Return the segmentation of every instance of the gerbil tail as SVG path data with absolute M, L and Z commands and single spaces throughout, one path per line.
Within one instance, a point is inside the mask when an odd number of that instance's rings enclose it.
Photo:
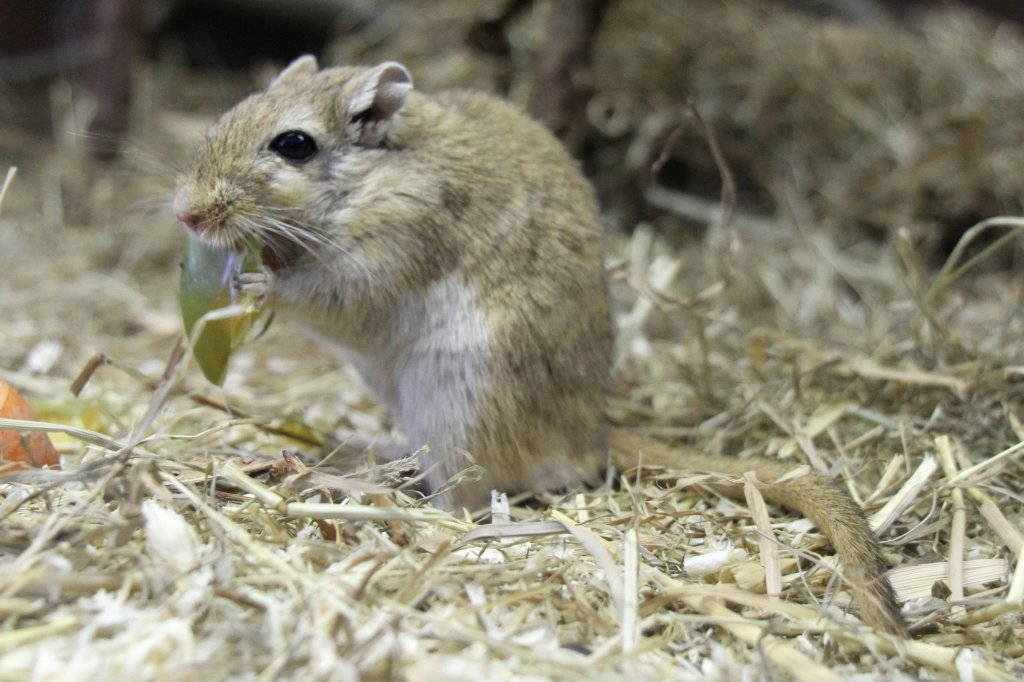
M 862 511 L 846 491 L 839 488 L 821 474 L 811 473 L 775 483 L 794 468 L 791 464 L 763 458 L 738 459 L 729 457 L 704 455 L 681 448 L 674 448 L 654 440 L 636 435 L 620 429 L 613 429 L 610 435 L 610 446 L 615 467 L 622 473 L 634 468 L 639 464 L 662 468 L 701 471 L 737 476 L 753 470 L 760 482 L 767 484 L 760 490 L 765 499 L 801 513 L 818 526 L 835 548 L 841 563 L 843 577 L 849 584 L 858 604 L 863 622 L 891 634 L 907 638 L 909 633 L 900 613 L 891 584 L 885 575 L 886 567 L 879 544 Z M 738 486 L 715 486 L 724 493 L 742 498 L 742 488 Z

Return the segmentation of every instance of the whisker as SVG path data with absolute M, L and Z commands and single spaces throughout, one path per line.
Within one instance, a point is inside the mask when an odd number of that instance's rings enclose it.
M 264 215 L 256 215 L 246 214 L 247 223 L 257 230 L 280 236 L 309 250 L 313 246 L 321 246 L 330 248 L 339 246 L 320 231 L 312 227 L 306 227 Z
M 253 235 L 264 234 L 280 237 L 281 240 L 268 240 L 267 245 L 273 254 L 283 258 L 288 255 L 282 246 L 281 241 L 300 247 L 312 257 L 321 263 L 326 263 L 322 250 L 315 247 L 322 245 L 330 246 L 330 243 L 317 235 L 306 232 L 286 223 L 280 221 L 255 218 L 247 216 L 244 219 L 244 228 Z
M 276 211 L 271 208 L 262 207 L 258 212 L 252 211 L 237 213 L 236 226 L 245 235 L 254 237 L 260 235 L 275 236 L 302 249 L 318 262 L 326 267 L 336 266 L 338 262 L 327 255 L 332 251 L 345 256 L 345 267 L 354 271 L 367 281 L 375 279 L 372 271 L 362 260 L 355 257 L 352 251 L 336 241 L 320 227 L 304 221 L 296 220 L 294 216 L 284 215 L 284 211 Z M 275 256 L 288 256 L 282 250 L 279 243 L 270 240 L 266 243 Z

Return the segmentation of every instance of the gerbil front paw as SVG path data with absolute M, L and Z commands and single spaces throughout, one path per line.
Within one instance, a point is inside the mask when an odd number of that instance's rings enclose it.
M 264 307 L 272 294 L 275 281 L 275 277 L 272 271 L 266 266 L 262 266 L 260 270 L 255 272 L 243 272 L 235 276 L 232 283 L 234 289 L 240 296 L 242 300 L 250 299 L 258 309 Z

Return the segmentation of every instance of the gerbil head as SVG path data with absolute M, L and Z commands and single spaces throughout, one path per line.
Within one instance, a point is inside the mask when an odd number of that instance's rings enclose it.
M 251 96 L 229 111 L 212 127 L 198 151 L 190 173 L 180 184 L 172 206 L 178 219 L 207 242 L 219 245 L 232 245 L 256 237 L 263 241 L 271 268 L 297 255 L 296 248 L 308 250 L 323 237 L 320 219 L 344 199 L 346 188 L 323 181 L 334 176 L 333 168 L 350 155 L 378 153 L 389 144 L 389 136 L 412 85 L 411 76 L 403 65 L 391 61 L 372 67 L 347 67 L 318 70 L 316 58 L 306 55 L 295 60 L 262 92 Z

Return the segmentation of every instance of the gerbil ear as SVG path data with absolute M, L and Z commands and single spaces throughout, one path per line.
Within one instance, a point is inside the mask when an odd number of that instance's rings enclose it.
M 403 106 L 406 96 L 413 86 L 411 74 L 402 64 L 395 62 L 386 62 L 370 69 L 356 80 L 355 87 L 347 105 L 348 112 L 350 119 L 360 119 L 370 123 L 387 121 Z
M 318 63 L 315 56 L 307 54 L 299 57 L 292 61 L 270 84 L 268 88 L 269 90 L 294 77 L 302 75 L 314 75 L 318 70 Z

